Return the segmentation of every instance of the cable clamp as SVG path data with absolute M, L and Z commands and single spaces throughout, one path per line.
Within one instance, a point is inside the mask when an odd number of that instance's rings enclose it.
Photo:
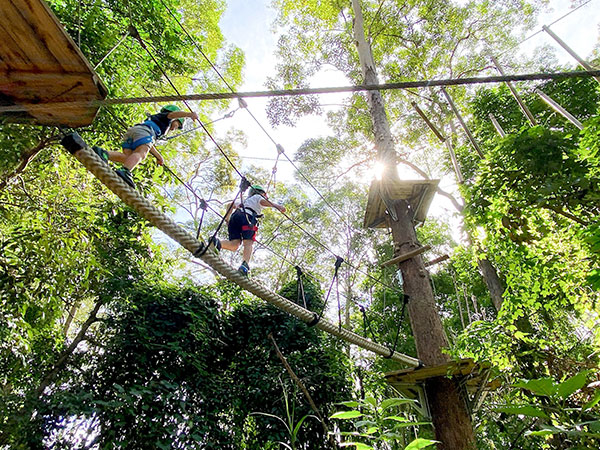
M 238 103 L 240 108 L 247 108 L 248 106 L 247 102 L 242 98 L 240 96 L 238 99 Z
M 245 192 L 251 185 L 247 178 L 242 176 L 239 187 L 241 192 Z
M 136 27 L 131 24 L 128 27 L 128 32 L 131 37 L 138 39 L 140 36 L 138 31 Z
M 285 151 L 282 145 L 280 144 L 276 144 L 276 148 L 278 152 L 279 155 L 283 154 Z
M 336 272 L 340 267 L 341 265 L 344 261 L 344 259 L 339 256 L 336 256 L 336 260 L 335 264 Z
M 300 266 L 297 265 L 293 267 L 295 268 L 298 278 L 300 278 L 303 273 L 303 272 Z
M 313 319 L 312 321 L 307 323 L 308 328 L 309 327 L 312 327 L 318 324 L 321 319 L 321 316 L 320 316 L 315 313 L 313 313 Z
M 208 204 L 206 200 L 202 199 L 200 199 L 199 204 L 199 208 L 205 211 L 208 209 Z
M 382 356 L 386 359 L 391 359 L 393 355 L 396 352 L 393 349 L 387 348 L 390 353 L 387 355 Z

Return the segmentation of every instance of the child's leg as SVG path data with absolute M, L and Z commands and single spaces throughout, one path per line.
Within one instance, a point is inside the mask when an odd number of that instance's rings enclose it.
M 241 243 L 241 239 L 237 239 L 233 240 L 221 241 L 221 247 L 224 249 L 231 251 L 236 251 L 239 247 Z
M 124 166 L 131 171 L 142 161 L 145 159 L 150 149 L 150 145 L 145 144 L 138 146 L 131 154 L 127 155 L 123 163 Z
M 252 256 L 254 240 L 252 239 L 244 239 L 243 242 L 243 260 L 247 263 L 249 263 Z
M 124 164 L 129 156 L 131 155 L 132 151 L 128 149 L 123 149 L 123 152 L 115 151 L 107 151 L 108 157 L 110 161 L 117 162 L 117 163 Z

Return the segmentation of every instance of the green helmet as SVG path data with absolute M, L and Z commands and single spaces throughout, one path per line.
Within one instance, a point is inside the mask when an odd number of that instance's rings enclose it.
M 181 111 L 181 110 L 177 105 L 171 104 L 163 107 L 160 111 L 162 113 L 167 113 Z M 181 127 L 182 128 L 183 128 L 185 120 L 184 118 L 177 118 L 176 120 L 180 123 Z
M 250 187 L 249 196 L 252 196 L 258 194 L 266 194 L 266 191 L 262 186 L 258 185 L 253 185 Z

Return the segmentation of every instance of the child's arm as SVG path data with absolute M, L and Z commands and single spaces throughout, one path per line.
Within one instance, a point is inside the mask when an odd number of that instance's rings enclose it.
M 269 200 L 264 199 L 260 199 L 260 204 L 265 207 L 271 207 L 275 208 L 281 212 L 284 213 L 286 212 L 286 208 L 282 205 L 276 203 Z
M 187 117 L 191 118 L 193 120 L 198 120 L 198 116 L 197 113 L 193 112 L 179 111 L 174 111 L 169 113 L 168 113 L 167 117 L 170 119 L 184 118 Z
M 157 164 L 162 166 L 164 164 L 164 160 L 162 156 L 159 151 L 158 151 L 154 145 L 151 145 L 149 152 L 157 159 Z
M 231 202 L 227 204 L 227 212 L 225 218 L 223 219 L 227 222 L 229 221 L 230 217 L 235 210 L 237 209 L 237 205 L 234 204 L 234 202 Z

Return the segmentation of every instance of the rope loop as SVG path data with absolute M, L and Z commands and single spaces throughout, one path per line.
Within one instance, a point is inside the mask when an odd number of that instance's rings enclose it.
M 308 328 L 309 327 L 313 327 L 318 324 L 321 319 L 321 316 L 316 314 L 317 313 L 313 313 L 313 317 L 312 321 L 307 323 Z

